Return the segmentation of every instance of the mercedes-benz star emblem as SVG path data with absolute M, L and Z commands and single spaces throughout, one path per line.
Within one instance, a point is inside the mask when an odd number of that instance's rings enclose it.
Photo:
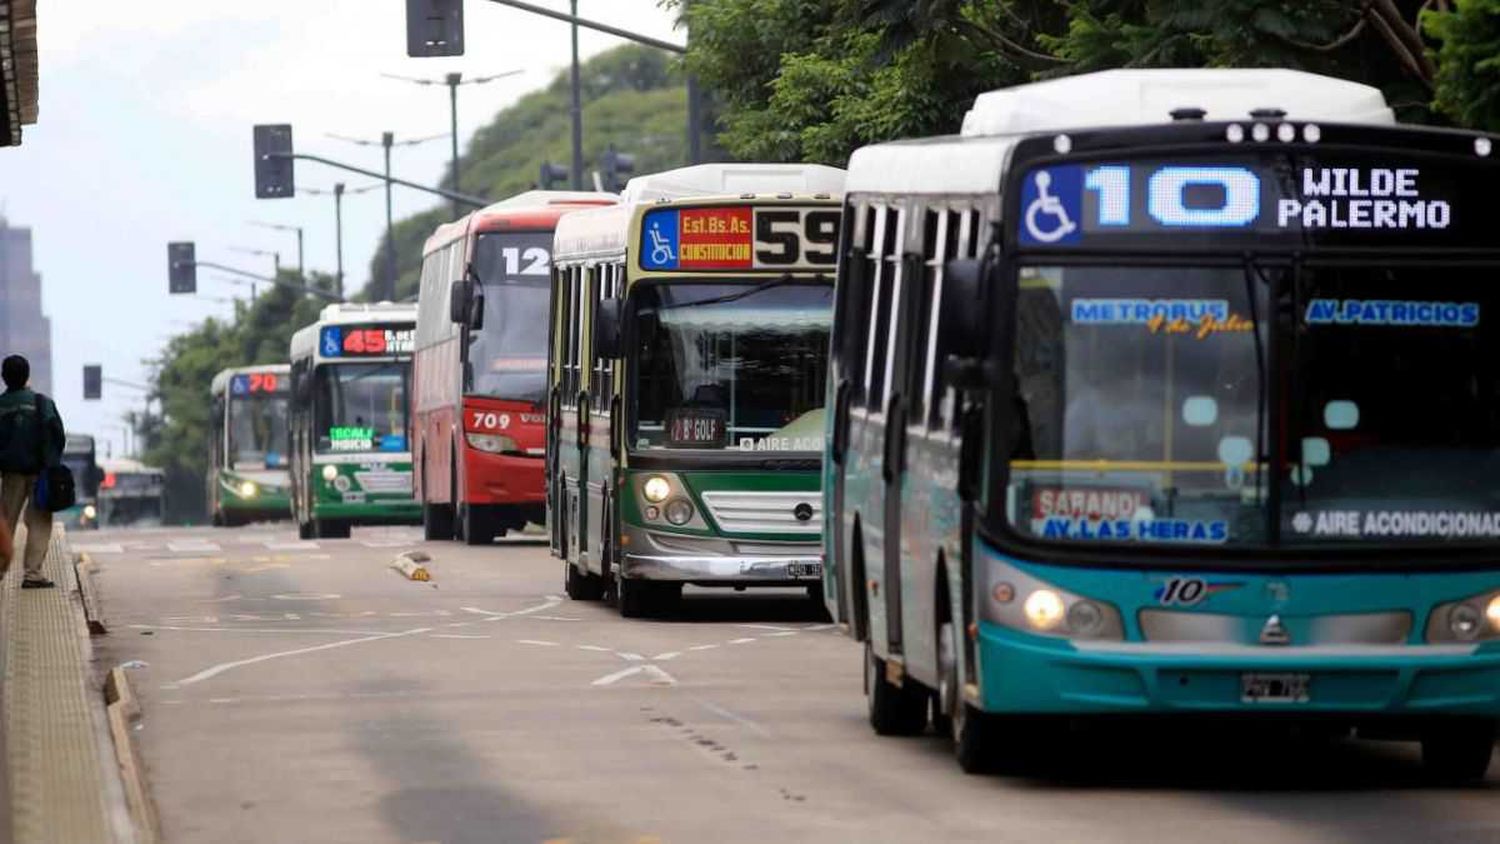
M 796 519 L 801 522 L 808 522 L 814 517 L 814 510 L 811 504 L 806 502 L 801 502 L 796 505 L 793 510 L 793 514 Z
M 1290 641 L 1290 635 L 1277 614 L 1273 614 L 1267 619 L 1262 628 L 1259 637 L 1260 643 L 1264 645 L 1287 645 Z

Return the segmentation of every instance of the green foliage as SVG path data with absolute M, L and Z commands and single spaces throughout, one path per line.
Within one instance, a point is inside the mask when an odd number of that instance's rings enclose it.
M 638 174 L 681 166 L 687 159 L 685 86 L 672 58 L 659 50 L 628 44 L 595 57 L 581 65 L 580 83 L 583 105 L 585 188 L 592 189 L 591 173 L 611 143 L 620 151 L 635 154 Z M 528 94 L 476 132 L 460 160 L 464 192 L 499 199 L 535 187 L 542 163 L 571 165 L 570 85 L 568 72 L 563 72 L 545 89 Z M 397 299 L 416 293 L 423 243 L 439 224 L 452 220 L 452 206 L 441 202 L 428 211 L 398 221 L 393 229 L 398 266 Z M 385 286 L 387 244 L 384 237 L 370 265 L 372 282 L 360 296 L 370 298 Z
M 1500 132 L 1500 0 L 1456 0 L 1449 11 L 1427 10 L 1422 14 L 1423 31 L 1441 44 L 1433 54 L 1437 65 L 1435 108 L 1463 125 Z
M 167 471 L 167 519 L 174 521 L 198 521 L 204 519 L 209 443 L 209 389 L 214 374 L 227 367 L 287 361 L 290 336 L 298 328 L 314 321 L 325 302 L 285 287 L 272 287 L 249 304 L 237 304 L 234 322 L 210 318 L 191 331 L 171 338 L 157 360 L 149 362 L 154 370 L 154 398 L 160 401 L 161 416 L 132 417 L 131 422 L 144 446 L 144 461 Z M 314 273 L 312 285 L 332 290 L 333 277 Z M 283 279 L 295 281 L 295 273 L 283 272 Z

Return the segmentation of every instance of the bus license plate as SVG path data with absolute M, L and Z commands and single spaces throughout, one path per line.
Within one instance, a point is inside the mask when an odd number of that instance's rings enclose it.
M 1242 703 L 1304 703 L 1310 700 L 1309 696 L 1310 674 L 1279 673 L 1249 673 L 1241 675 L 1242 683 Z
M 806 578 L 821 577 L 821 563 L 789 563 L 787 567 L 787 572 L 790 577 L 797 578 Z

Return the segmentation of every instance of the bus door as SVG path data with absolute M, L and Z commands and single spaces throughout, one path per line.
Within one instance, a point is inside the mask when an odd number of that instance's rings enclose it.
M 867 206 L 850 206 L 845 210 L 848 217 L 837 286 L 832 341 L 829 458 L 823 475 L 830 502 L 825 514 L 825 570 L 826 600 L 834 620 L 848 624 L 857 639 L 862 641 L 868 632 L 864 627 L 867 620 L 865 579 L 854 569 L 848 519 L 847 484 L 850 457 L 851 407 L 861 399 L 871 298 L 870 284 L 873 274 L 869 239 L 875 212 Z

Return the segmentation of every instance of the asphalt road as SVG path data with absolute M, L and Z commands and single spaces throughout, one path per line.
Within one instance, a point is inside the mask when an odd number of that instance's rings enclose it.
M 138 736 L 168 842 L 764 842 L 1477 841 L 1500 841 L 1500 763 L 1486 787 L 1452 790 L 1424 786 L 1414 748 L 1396 744 L 1307 741 L 1178 727 L 1055 736 L 1043 764 L 1011 776 L 962 775 L 942 738 L 878 739 L 865 722 L 859 646 L 822 622 L 800 593 L 696 592 L 669 619 L 627 622 L 609 605 L 570 602 L 561 596 L 562 571 L 540 538 L 505 539 L 490 549 L 421 541 L 415 528 L 357 529 L 350 540 L 300 542 L 288 527 L 169 529 L 73 534 L 74 549 L 91 552 L 111 633 L 95 646 L 103 667 L 126 663 L 145 714 Z M 410 582 L 389 568 L 395 553 L 416 546 L 433 555 L 431 583 Z

